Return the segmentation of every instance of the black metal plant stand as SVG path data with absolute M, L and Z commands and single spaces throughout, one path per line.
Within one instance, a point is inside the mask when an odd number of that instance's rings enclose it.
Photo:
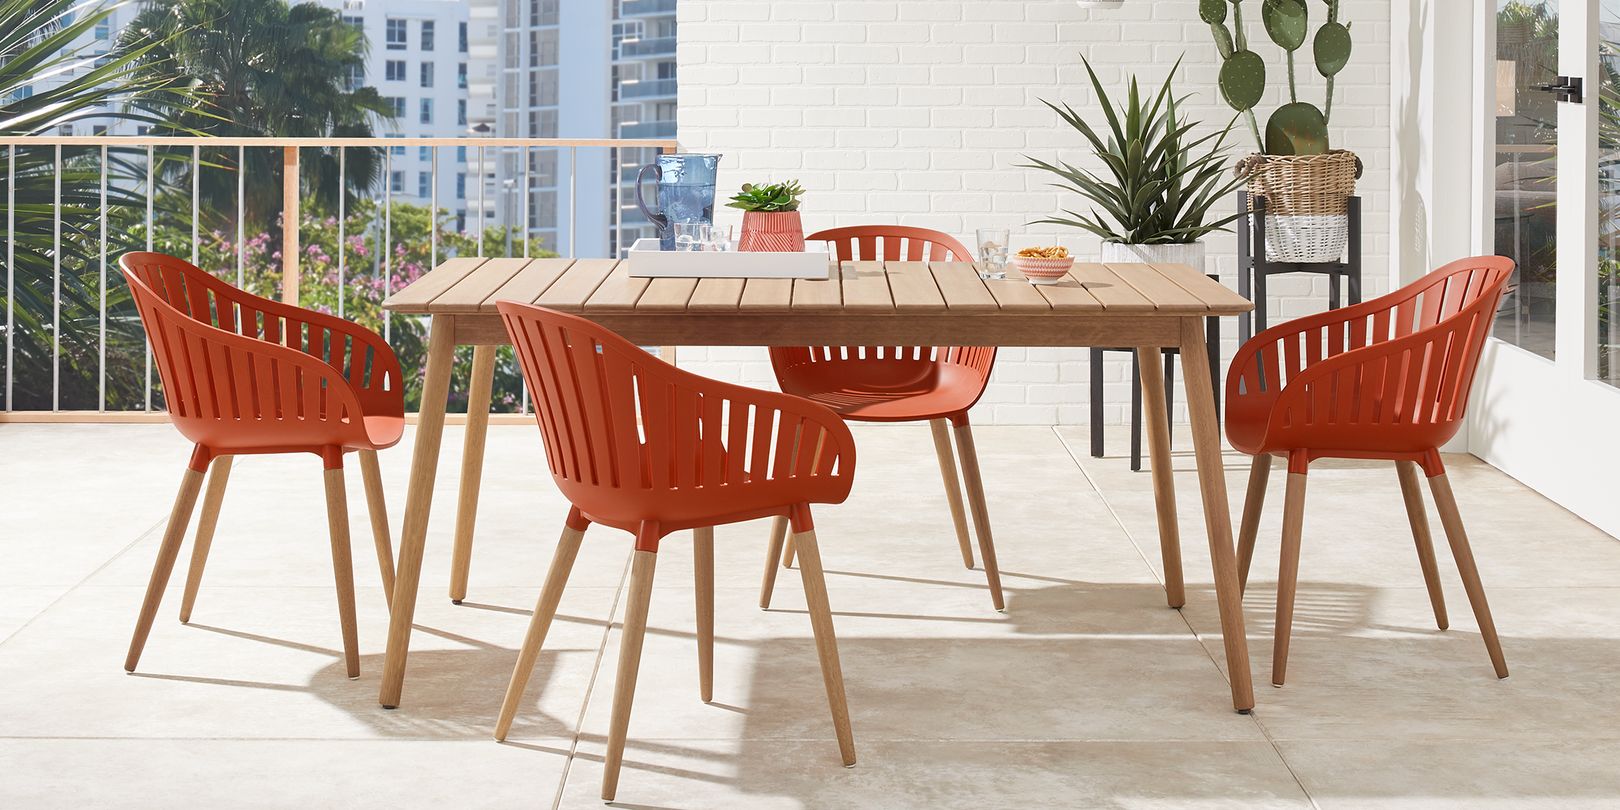
M 1238 293 L 1254 302 L 1251 332 L 1251 313 L 1239 314 L 1239 342 L 1245 342 L 1254 334 L 1267 328 L 1267 279 L 1271 276 L 1289 273 L 1309 273 L 1327 275 L 1329 279 L 1328 307 L 1335 310 L 1341 306 L 1340 279 L 1344 279 L 1349 304 L 1360 303 L 1362 294 L 1362 245 L 1360 198 L 1353 195 L 1348 198 L 1347 209 L 1348 249 L 1345 261 L 1314 263 L 1277 262 L 1267 259 L 1264 235 L 1265 197 L 1255 197 L 1253 215 L 1249 211 L 1246 192 L 1238 192 L 1237 197 L 1241 217 L 1238 221 Z

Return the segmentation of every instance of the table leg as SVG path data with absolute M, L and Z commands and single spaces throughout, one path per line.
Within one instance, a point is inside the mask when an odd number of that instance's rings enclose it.
M 1236 567 L 1230 511 L 1224 476 L 1221 429 L 1214 412 L 1212 372 L 1208 366 L 1202 324 L 1197 317 L 1181 319 L 1180 332 L 1183 372 L 1210 549 L 1215 588 L 1234 707 L 1242 713 L 1254 707 L 1251 667 L 1246 639 Z
M 1185 601 L 1177 510 L 1175 498 L 1168 423 L 1167 392 L 1161 370 L 1161 349 L 1157 347 L 1141 347 L 1134 354 L 1140 361 L 1138 384 L 1144 396 L 1146 409 L 1144 421 L 1147 427 L 1152 480 L 1156 505 L 1167 600 L 1171 608 L 1181 608 Z
M 466 595 L 488 425 L 497 346 L 489 345 L 474 346 L 473 353 L 467 417 L 459 489 L 451 570 L 450 597 L 453 603 L 460 604 Z
M 404 517 L 379 701 L 386 709 L 399 705 L 420 577 L 433 489 L 441 443 L 455 343 L 453 315 L 434 315 L 432 321 L 423 388 Z

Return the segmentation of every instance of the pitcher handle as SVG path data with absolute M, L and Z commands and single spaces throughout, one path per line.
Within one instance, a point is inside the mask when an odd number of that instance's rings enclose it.
M 643 214 L 657 227 L 660 232 L 667 230 L 668 224 L 668 218 L 660 213 L 655 213 L 645 202 L 643 191 L 644 182 L 649 170 L 656 175 L 656 180 L 661 180 L 662 172 L 660 167 L 656 163 L 644 165 L 639 171 L 636 180 L 635 190 L 636 204 Z

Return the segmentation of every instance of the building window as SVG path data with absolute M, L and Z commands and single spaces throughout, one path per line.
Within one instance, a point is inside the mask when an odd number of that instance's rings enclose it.
M 465 173 L 458 173 L 456 177 L 456 199 L 466 199 L 466 177 Z
M 467 146 L 456 146 L 456 161 L 464 165 L 467 161 Z
M 424 98 L 420 100 L 419 117 L 419 122 L 423 124 L 431 124 L 433 120 L 433 100 L 430 98 Z
M 365 69 L 364 64 L 359 62 L 346 65 L 343 81 L 345 90 L 351 92 L 355 91 L 364 86 L 365 80 Z
M 404 185 L 404 171 L 395 170 L 390 172 L 390 193 L 401 193 Z
M 385 63 L 385 80 L 390 81 L 404 81 L 406 72 L 406 62 L 403 60 L 387 60 Z
M 457 124 L 464 127 L 467 123 L 467 101 L 463 99 L 457 102 L 458 111 L 457 116 Z
M 394 145 L 389 147 L 389 153 L 391 157 L 404 157 L 406 147 L 402 145 Z M 388 137 L 401 137 L 396 135 Z
M 418 146 L 418 160 L 423 163 L 427 163 L 431 161 L 432 157 L 432 147 L 428 146 Z
M 384 97 L 385 104 L 388 104 L 392 112 L 392 117 L 397 118 L 404 117 L 405 111 L 406 99 L 402 97 Z
M 342 22 L 357 29 L 363 29 L 363 18 L 359 16 L 343 15 L 341 18 Z
M 468 53 L 468 22 L 460 22 L 458 25 L 458 51 L 461 53 Z
M 422 51 L 434 51 L 435 25 L 434 21 L 429 20 L 421 22 L 420 45 Z
M 430 181 L 431 177 L 429 172 L 424 171 L 418 173 L 418 191 L 417 196 L 425 199 L 429 197 L 431 193 Z
M 458 64 L 457 84 L 459 89 L 466 89 L 468 85 L 468 64 L 464 62 Z
M 110 20 L 104 18 L 96 23 L 94 30 L 94 36 L 97 41 L 105 41 L 111 39 L 111 24 Z
M 385 21 L 386 46 L 387 50 L 406 50 L 408 37 L 407 30 L 407 21 L 403 19 L 390 18 Z
M 427 61 L 423 61 L 420 66 L 420 72 L 419 83 L 422 88 L 432 88 L 434 85 L 434 63 Z

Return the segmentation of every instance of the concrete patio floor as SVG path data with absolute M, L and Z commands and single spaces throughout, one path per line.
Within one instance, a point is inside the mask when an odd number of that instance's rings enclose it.
M 681 534 L 664 541 L 619 798 L 625 807 L 1551 807 L 1620 805 L 1620 622 L 1620 544 L 1475 458 L 1447 457 L 1513 677 L 1495 679 L 1430 504 L 1453 626 L 1436 631 L 1391 466 L 1324 462 L 1311 475 L 1288 686 L 1268 686 L 1282 475 L 1275 475 L 1246 606 L 1259 707 L 1248 717 L 1231 711 L 1191 455 L 1175 456 L 1189 599 L 1182 612 L 1165 607 L 1149 475 L 1127 470 L 1123 432 L 1110 431 L 1113 457 L 1089 459 L 1085 428 L 983 427 L 977 433 L 1009 605 L 994 612 L 980 572 L 961 566 L 925 427 L 858 427 L 858 482 L 849 503 L 816 512 L 860 763 L 840 767 L 796 572 L 779 578 L 773 610 L 756 608 L 766 526 L 762 521 L 718 530 L 715 702 L 698 701 L 690 545 Z M 469 597 L 457 607 L 446 596 L 461 429 L 448 428 L 402 708 L 386 712 L 375 703 L 387 620 L 357 473 L 349 472 L 362 653 L 361 680 L 344 678 L 318 461 L 313 456 L 239 460 L 191 625 L 176 621 L 182 572 L 177 571 L 137 675 L 121 671 L 128 638 L 188 447 L 169 426 L 0 425 L 0 807 L 596 807 L 630 544 L 628 536 L 598 527 L 589 533 L 509 743 L 491 741 L 496 712 L 566 508 L 546 473 L 534 426 L 492 427 Z M 396 543 L 410 455 L 408 445 L 382 453 Z M 1234 514 L 1239 511 L 1247 460 L 1227 456 Z

